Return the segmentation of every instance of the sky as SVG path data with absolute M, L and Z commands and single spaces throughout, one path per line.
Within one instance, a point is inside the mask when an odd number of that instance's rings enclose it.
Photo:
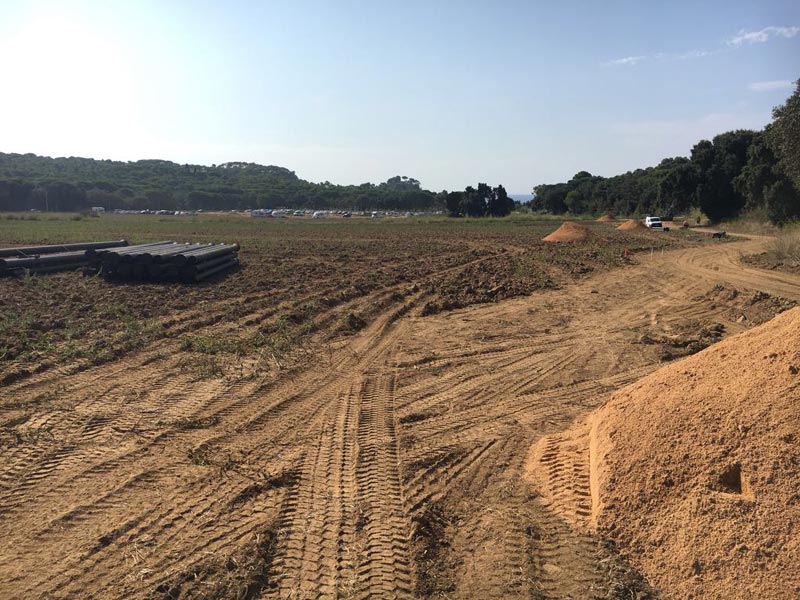
M 510 193 L 528 193 L 535 185 L 567 180 L 579 170 L 607 176 L 657 164 L 666 156 L 687 156 L 695 142 L 737 128 L 760 129 L 770 121 L 772 108 L 786 101 L 800 75 L 800 4 L 797 0 L 632 2 L 459 0 L 226 2 L 142 0 L 119 2 L 0 0 L 0 152 L 121 160 L 160 159 L 208 165 L 236 161 L 285 166 L 309 181 L 344 184 L 377 183 L 397 174 L 417 178 L 427 190 L 458 189 L 481 182 L 504 185 Z

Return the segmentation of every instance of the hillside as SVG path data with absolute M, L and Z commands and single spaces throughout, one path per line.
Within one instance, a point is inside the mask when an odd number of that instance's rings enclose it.
M 91 206 L 103 206 L 108 209 L 188 209 L 315 208 L 407 210 L 428 210 L 442 207 L 442 201 L 435 193 L 423 189 L 415 179 L 398 176 L 378 185 L 367 183 L 357 186 L 341 186 L 326 182 L 317 184 L 300 179 L 293 171 L 282 167 L 240 162 L 232 162 L 211 166 L 180 164 L 162 160 L 145 160 L 126 162 L 73 157 L 59 158 L 0 153 L 0 211 L 48 210 L 65 211 L 83 210 Z

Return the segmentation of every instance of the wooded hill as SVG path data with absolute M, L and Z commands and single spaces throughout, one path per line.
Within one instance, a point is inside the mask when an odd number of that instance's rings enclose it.
M 379 185 L 368 183 L 356 186 L 340 186 L 327 182 L 316 184 L 298 178 L 294 172 L 282 167 L 236 162 L 210 166 L 181 164 L 160 160 L 142 160 L 134 162 L 123 162 L 82 158 L 51 158 L 28 154 L 0 154 L 0 211 L 23 211 L 32 209 L 55 211 L 80 211 L 92 206 L 101 206 L 108 209 L 224 210 L 266 208 L 291 208 L 369 210 L 431 210 L 444 208 L 444 197 L 421 188 L 419 180 L 398 175 Z

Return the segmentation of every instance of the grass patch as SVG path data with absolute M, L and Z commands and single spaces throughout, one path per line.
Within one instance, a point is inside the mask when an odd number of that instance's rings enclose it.
M 800 225 L 797 225 L 783 230 L 768 244 L 768 253 L 776 260 L 796 265 L 800 265 Z
M 199 335 L 182 337 L 180 344 L 180 350 L 212 355 L 221 354 L 230 354 L 241 355 L 245 353 L 245 341 L 238 338 Z

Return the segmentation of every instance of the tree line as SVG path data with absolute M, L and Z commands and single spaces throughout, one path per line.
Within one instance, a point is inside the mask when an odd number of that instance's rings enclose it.
M 145 160 L 126 162 L 80 158 L 51 158 L 28 154 L 0 154 L 0 211 L 25 211 L 30 210 L 76 212 L 98 205 L 108 209 L 142 210 L 151 209 L 180 210 L 243 210 L 261 208 L 427 211 L 444 209 L 445 194 L 423 190 L 418 180 L 404 176 L 393 177 L 383 183 L 342 186 L 328 182 L 314 183 L 300 179 L 294 172 L 282 167 L 235 162 L 209 166 L 181 164 L 160 160 Z
M 33 209 L 43 211 L 78 212 L 97 205 L 109 210 L 245 210 L 261 208 L 426 211 L 447 210 L 453 216 L 506 216 L 516 207 L 501 185 L 493 188 L 483 183 L 459 192 L 434 192 L 423 189 L 418 179 L 397 175 L 382 183 L 341 186 L 329 182 L 313 183 L 299 179 L 294 172 L 282 167 L 236 162 L 207 166 L 174 163 L 161 160 L 145 160 L 126 162 L 80 158 L 51 158 L 28 154 L 0 154 L 0 211 L 25 211 Z
M 501 184 L 493 188 L 484 183 L 479 183 L 477 189 L 467 185 L 466 190 L 446 193 L 445 202 L 449 215 L 455 217 L 463 216 L 476 217 L 482 217 L 486 216 L 501 217 L 506 216 L 514 210 L 515 206 L 514 200 L 508 197 L 507 192 Z
M 455 192 L 423 190 L 418 179 L 397 175 L 380 184 L 340 185 L 304 181 L 287 168 L 239 162 L 208 166 L 183 164 L 160 160 L 126 162 L 80 158 L 56 158 L 0 153 L 0 211 L 83 211 L 93 206 L 132 210 L 242 210 L 263 208 L 428 211 L 446 209 L 451 216 L 506 216 L 516 207 L 501 184 L 494 188 L 484 183 Z M 773 223 L 781 224 L 800 218 L 800 82 L 786 103 L 773 111 L 773 122 L 761 131 L 740 130 L 723 133 L 710 140 L 701 140 L 692 149 L 690 157 L 666 158 L 659 165 L 607 178 L 581 171 L 567 182 L 535 186 L 531 209 L 553 213 L 638 215 L 651 214 L 670 216 L 698 208 L 714 222 L 739 215 L 744 211 L 763 211 Z
M 739 130 L 723 133 L 710 140 L 701 140 L 692 148 L 690 157 L 666 158 L 657 166 L 606 178 L 581 171 L 568 182 L 535 186 L 531 209 L 553 213 L 639 215 L 648 214 L 670 216 L 698 208 L 713 222 L 736 217 L 745 212 L 763 212 L 772 222 L 780 225 L 800 218 L 800 80 L 796 88 L 785 104 L 774 109 L 772 122 L 761 131 Z

